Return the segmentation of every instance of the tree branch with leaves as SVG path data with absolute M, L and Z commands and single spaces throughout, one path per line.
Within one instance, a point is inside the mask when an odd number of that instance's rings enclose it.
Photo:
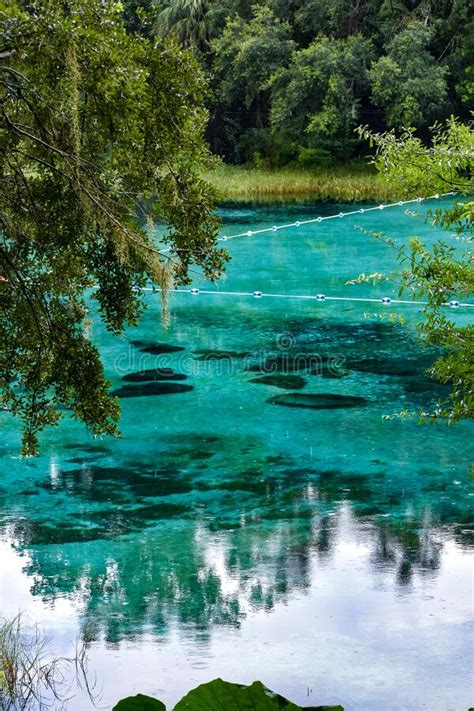
M 471 124 L 463 124 L 452 116 L 445 124 L 438 124 L 433 127 L 431 145 L 425 145 L 410 128 L 398 136 L 394 132 L 374 133 L 365 128 L 359 129 L 360 135 L 370 141 L 376 152 L 374 163 L 384 179 L 404 188 L 408 196 L 456 191 L 454 203 L 448 209 L 439 209 L 430 214 L 433 224 L 451 231 L 448 238 L 438 240 L 430 247 L 417 238 L 412 238 L 409 245 L 398 249 L 398 258 L 402 266 L 400 294 L 409 289 L 414 299 L 425 300 L 424 318 L 419 327 L 423 341 L 441 348 L 443 353 L 430 368 L 430 375 L 436 380 L 450 386 L 450 395 L 432 412 L 424 414 L 434 419 L 444 418 L 451 422 L 474 417 L 474 327 L 471 320 L 463 320 L 457 311 L 448 311 L 445 305 L 451 301 L 472 298 L 474 291 L 474 269 L 472 249 L 472 235 L 474 227 L 474 201 L 468 198 L 473 193 L 474 179 L 474 130 Z M 393 247 L 394 243 L 386 239 L 387 243 Z
M 0 0 L 1 47 L 0 88 L 0 381 L 2 406 L 24 421 L 23 454 L 38 452 L 38 434 L 45 426 L 57 424 L 65 409 L 84 422 L 94 435 L 118 434 L 119 402 L 110 396 L 99 353 L 87 334 L 88 299 L 95 299 L 107 328 L 116 335 L 137 322 L 144 308 L 139 289 L 148 282 L 165 290 L 172 283 L 189 284 L 191 267 L 196 264 L 211 281 L 219 277 L 228 255 L 216 246 L 218 222 L 214 215 L 215 191 L 199 177 L 199 171 L 211 161 L 202 136 L 207 117 L 202 105 L 207 86 L 193 56 L 171 41 L 151 39 L 125 31 L 121 4 L 111 0 L 98 4 L 92 0 L 58 3 L 53 0 L 25 3 Z M 155 218 L 169 225 L 163 240 L 170 251 L 159 249 L 147 225 Z

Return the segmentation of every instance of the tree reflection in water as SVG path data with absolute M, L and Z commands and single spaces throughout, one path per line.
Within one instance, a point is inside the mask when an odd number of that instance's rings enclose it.
M 195 446 L 172 446 L 158 466 L 128 461 L 119 466 L 104 465 L 98 453 L 81 462 L 75 456 L 61 467 L 55 464 L 54 475 L 8 505 L 9 497 L 4 491 L 6 516 L 2 533 L 29 552 L 30 562 L 25 570 L 32 579 L 32 593 L 51 602 L 59 596 L 71 596 L 82 608 L 83 629 L 90 640 L 103 636 L 111 644 L 149 632 L 162 637 L 177 626 L 207 640 L 214 625 L 238 626 L 249 610 L 271 610 L 275 604 L 288 601 L 292 595 L 304 593 L 318 576 L 318 568 L 331 565 L 334 547 L 362 543 L 371 547 L 374 577 L 389 572 L 401 589 L 408 588 L 414 576 L 436 575 L 441 560 L 443 539 L 447 530 L 464 546 L 468 544 L 466 504 L 446 482 L 443 497 L 427 501 L 426 490 L 436 488 L 435 482 L 424 479 L 405 492 L 402 483 L 380 471 L 370 474 L 295 468 L 287 458 L 250 451 L 247 461 L 238 442 L 232 456 L 242 465 L 238 472 L 203 468 L 201 463 L 221 446 L 219 438 L 209 437 L 195 456 Z M 31 505 L 33 498 L 49 504 L 42 510 Z M 186 454 L 190 462 L 184 472 L 178 464 Z

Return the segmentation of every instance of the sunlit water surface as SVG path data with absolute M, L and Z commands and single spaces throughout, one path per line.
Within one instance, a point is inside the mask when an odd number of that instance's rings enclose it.
M 177 294 L 170 296 L 171 324 L 164 329 L 156 296 L 146 295 L 149 307 L 139 327 L 114 340 L 95 319 L 90 336 L 99 344 L 112 385 L 122 389 L 122 441 L 92 440 L 80 425 L 67 420 L 43 436 L 41 458 L 23 461 L 18 457 L 19 429 L 7 414 L 2 415 L 0 502 L 0 612 L 6 616 L 23 609 L 48 632 L 56 654 L 69 653 L 77 635 L 84 634 L 89 643 L 89 666 L 102 692 L 100 706 L 110 708 L 120 697 L 141 691 L 173 704 L 191 687 L 217 676 L 246 684 L 257 678 L 302 705 L 340 702 L 349 710 L 466 709 L 472 704 L 473 659 L 472 488 L 468 469 L 472 458 L 473 425 L 464 421 L 455 427 L 421 425 L 411 418 L 384 420 L 383 415 L 430 408 L 443 393 L 422 375 L 435 354 L 422 349 L 413 328 L 419 307 L 340 301 L 323 303 L 262 298 Z M 425 223 L 426 206 L 407 213 L 399 208 L 228 242 L 232 258 L 226 278 L 215 290 L 360 296 L 397 295 L 395 283 L 344 285 L 360 273 L 389 272 L 397 265 L 392 251 L 354 227 L 385 231 L 401 245 L 414 233 L 429 242 L 450 236 Z M 337 212 L 345 205 L 297 205 L 289 207 L 232 207 L 222 210 L 225 234 Z M 286 407 L 274 397 L 290 393 L 340 395 L 366 399 L 333 409 Z M 276 384 L 256 382 L 255 366 L 269 358 L 279 363 L 286 356 L 291 377 Z M 152 385 L 121 380 L 127 374 L 158 366 L 170 368 L 185 377 Z M 157 356 L 140 350 L 156 343 L 185 348 Z M 83 692 L 67 704 L 72 711 L 92 708 Z M 187 391 L 155 393 L 164 383 L 191 387 Z M 336 368 L 324 366 L 329 356 L 350 368 Z M 202 360 L 205 349 L 230 353 Z M 404 326 L 388 320 L 390 313 L 405 317 Z M 462 323 L 469 315 L 460 309 L 454 316 Z M 321 357 L 321 368 L 314 368 L 315 356 Z

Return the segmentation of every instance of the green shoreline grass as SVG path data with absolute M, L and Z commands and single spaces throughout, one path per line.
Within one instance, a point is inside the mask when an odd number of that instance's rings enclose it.
M 220 166 L 203 174 L 204 178 L 217 188 L 223 200 L 267 202 L 313 200 L 329 200 L 349 202 L 392 200 L 400 197 L 396 190 L 382 181 L 369 166 L 354 166 L 350 164 L 346 167 L 338 167 L 333 169 L 323 168 L 311 171 L 295 168 L 287 168 L 276 170 L 269 170 L 238 166 Z

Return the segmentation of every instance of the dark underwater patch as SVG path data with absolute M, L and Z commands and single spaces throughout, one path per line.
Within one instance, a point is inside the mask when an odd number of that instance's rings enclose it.
M 270 373 L 295 373 L 303 372 L 316 375 L 336 369 L 334 356 L 323 356 L 318 354 L 301 352 L 296 355 L 284 354 L 270 356 L 260 363 L 248 365 L 245 369 L 250 372 L 259 372 L 263 374 Z
M 264 458 L 264 462 L 267 464 L 271 464 L 278 465 L 282 466 L 287 464 L 287 457 L 284 457 L 286 456 L 279 454 L 275 454 L 277 455 L 268 455 Z
M 156 521 L 182 515 L 188 511 L 188 507 L 184 505 L 167 502 L 160 502 L 143 506 L 136 506 L 132 508 L 110 509 L 100 511 L 96 511 L 86 514 L 86 518 L 97 523 L 101 529 L 109 534 L 116 532 L 125 533 L 130 531 L 143 529 L 143 525 L 153 524 Z M 83 515 L 78 513 L 77 518 Z
M 304 387 L 307 381 L 302 377 L 298 375 L 282 375 L 277 374 L 273 375 L 268 375 L 254 378 L 248 382 L 257 383 L 273 386 L 284 389 L 300 389 Z
M 41 492 L 37 489 L 26 489 L 18 492 L 18 496 L 22 496 L 27 497 L 37 495 Z M 1 497 L 1 492 L 0 495 Z
M 326 368 L 320 373 L 315 374 L 320 375 L 326 379 L 341 379 L 350 375 L 350 372 L 346 370 L 340 370 L 334 369 Z M 313 375 L 314 373 L 310 373 Z
M 68 450 L 80 450 L 80 451 L 93 454 L 94 453 L 105 453 L 109 454 L 111 449 L 103 445 L 97 444 L 92 444 L 72 443 L 70 444 L 64 444 L 61 448 Z
M 61 545 L 69 543 L 82 543 L 107 538 L 113 538 L 135 532 L 141 531 L 144 527 L 151 526 L 158 521 L 184 515 L 188 510 L 187 506 L 166 502 L 161 502 L 154 504 L 129 508 L 121 507 L 89 512 L 76 512 L 70 515 L 78 523 L 71 524 L 65 521 L 61 521 L 54 525 L 40 521 L 31 521 L 21 520 L 15 523 L 14 529 L 15 535 L 23 545 Z
M 176 381 L 187 379 L 187 375 L 175 372 L 172 368 L 152 368 L 131 373 L 130 373 L 122 377 L 122 380 L 126 382 L 136 382 L 159 381 L 175 380 Z
M 101 456 L 98 452 L 95 456 L 78 456 L 70 458 L 67 459 L 68 463 L 73 464 L 90 464 L 96 461 L 101 458 Z
M 152 396 L 174 394 L 192 391 L 194 389 L 193 386 L 170 382 L 154 381 L 135 385 L 129 385 L 123 386 L 112 392 L 112 395 L 122 398 L 126 398 Z
M 349 396 L 334 394 L 309 394 L 292 393 L 288 394 L 277 395 L 266 401 L 272 404 L 295 408 L 322 409 L 334 409 L 359 407 L 367 405 L 369 402 L 366 398 L 353 396 Z
M 450 390 L 449 386 L 439 383 L 425 376 L 421 376 L 417 378 L 407 378 L 404 384 L 404 388 L 407 393 L 435 395 L 447 395 Z
M 133 340 L 129 342 L 136 347 L 140 349 L 141 352 L 153 355 L 159 355 L 172 353 L 184 351 L 186 349 L 181 346 L 163 343 L 152 343 L 144 341 L 138 340 Z
M 65 490 L 69 495 L 76 495 L 93 502 L 112 502 L 117 504 L 128 503 L 131 499 L 160 497 L 188 493 L 192 490 L 189 480 L 180 471 L 178 467 L 171 464 L 159 467 L 143 466 L 136 463 L 121 467 L 105 466 L 89 466 L 85 468 L 60 471 L 53 485 L 50 481 L 42 483 L 41 488 L 51 491 Z
M 345 367 L 352 370 L 365 373 L 370 373 L 378 375 L 399 376 L 414 376 L 421 375 L 426 368 L 428 368 L 431 361 L 424 359 L 413 360 L 401 359 L 388 359 L 382 356 L 379 358 L 373 358 L 350 360 L 346 361 Z
M 208 433 L 198 434 L 200 433 L 186 433 L 185 438 L 186 443 L 191 447 L 198 446 L 203 443 L 209 443 L 214 444 L 222 442 L 224 438 L 220 436 Z M 164 434 L 161 438 L 162 440 L 172 444 L 183 444 L 183 434 Z
M 200 361 L 222 360 L 243 359 L 251 356 L 252 354 L 249 352 L 243 352 L 222 350 L 206 349 L 202 349 L 194 352 L 200 357 L 196 357 L 195 360 Z
M 27 520 L 20 520 L 15 523 L 14 528 L 15 537 L 20 541 L 22 545 L 51 545 L 92 541 L 102 537 L 103 533 L 100 529 L 93 527 L 89 527 L 82 525 L 71 525 L 64 521 L 54 525 L 37 521 Z
M 354 502 L 369 502 L 372 497 L 372 491 L 370 485 L 370 480 L 366 475 L 355 472 L 345 472 L 337 470 L 324 470 L 319 473 L 319 484 L 320 490 L 324 492 L 325 497 L 331 501 L 338 501 L 346 498 Z

